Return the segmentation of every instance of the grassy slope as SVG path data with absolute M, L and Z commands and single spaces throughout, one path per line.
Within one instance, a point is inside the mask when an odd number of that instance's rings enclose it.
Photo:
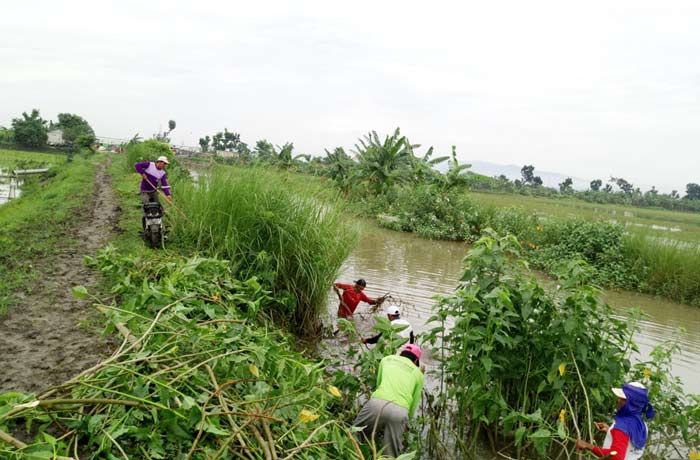
M 51 257 L 71 243 L 68 232 L 75 217 L 81 212 L 93 190 L 95 165 L 95 160 L 76 159 L 72 162 L 57 166 L 51 177 L 36 180 L 28 184 L 21 198 L 12 201 L 0 207 L 0 297 L 0 315 L 6 314 L 8 306 L 12 304 L 13 293 L 19 290 L 29 288 L 32 279 L 40 274 L 42 268 L 47 266 Z M 30 157 L 38 154 L 28 153 Z

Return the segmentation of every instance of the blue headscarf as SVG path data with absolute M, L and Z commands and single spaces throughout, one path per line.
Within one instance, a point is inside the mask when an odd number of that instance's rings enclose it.
M 623 385 L 622 389 L 626 397 L 626 402 L 616 413 L 615 418 L 615 428 L 620 430 L 627 434 L 635 448 L 641 449 L 645 446 L 647 438 L 647 429 L 642 417 L 643 413 L 647 419 L 653 418 L 655 414 L 653 406 L 649 402 L 647 388 L 631 385 L 627 383 Z

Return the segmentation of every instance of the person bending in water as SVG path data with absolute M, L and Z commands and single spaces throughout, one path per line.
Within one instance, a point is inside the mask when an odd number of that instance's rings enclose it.
M 386 308 L 386 314 L 393 328 L 397 329 L 396 333 L 398 336 L 408 340 L 410 344 L 415 343 L 415 338 L 413 330 L 409 322 L 401 317 L 400 309 L 395 306 L 390 306 Z M 380 333 L 372 337 L 361 340 L 366 344 L 376 344 L 383 333 Z
M 598 457 L 613 460 L 637 460 L 642 457 L 648 434 L 648 430 L 642 416 L 648 419 L 653 418 L 655 411 L 649 402 L 647 389 L 640 382 L 625 383 L 622 388 L 612 388 L 613 393 L 618 397 L 617 408 L 613 424 L 609 426 L 602 422 L 595 423 L 598 430 L 606 432 L 606 436 L 602 448 L 589 443 L 580 439 L 577 440 L 576 447 L 581 450 L 589 450 Z
M 424 376 L 420 368 L 421 349 L 417 344 L 407 344 L 399 355 L 390 355 L 383 358 L 380 362 L 377 375 L 377 388 L 369 400 L 365 403 L 352 425 L 361 429 L 364 435 L 368 440 L 383 433 L 384 454 L 395 457 L 401 454 L 403 450 L 403 434 L 409 419 L 413 417 L 420 403 L 424 381 Z
M 334 291 L 339 294 L 340 300 L 337 316 L 344 319 L 352 319 L 354 313 L 358 305 L 362 301 L 372 305 L 376 305 L 380 299 L 373 299 L 364 294 L 364 290 L 366 287 L 366 281 L 363 279 L 358 279 L 353 285 L 342 283 L 335 283 L 333 287 Z M 339 289 L 343 291 L 341 296 Z

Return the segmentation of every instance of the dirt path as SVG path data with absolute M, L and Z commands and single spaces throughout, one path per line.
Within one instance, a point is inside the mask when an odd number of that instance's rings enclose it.
M 27 392 L 34 392 L 64 381 L 93 364 L 108 351 L 108 346 L 95 329 L 84 323 L 94 314 L 89 302 L 74 299 L 71 293 L 72 285 L 90 286 L 96 283 L 98 275 L 86 267 L 83 259 L 85 255 L 91 255 L 104 245 L 113 231 L 117 216 L 117 205 L 106 170 L 107 165 L 103 162 L 97 166 L 93 200 L 86 209 L 92 210 L 84 221 L 77 221 L 75 227 L 69 231 L 77 242 L 73 247 L 63 249 L 56 258 L 41 268 L 43 275 L 30 292 L 22 297 L 6 318 L 0 321 L 0 391 L 13 390 Z

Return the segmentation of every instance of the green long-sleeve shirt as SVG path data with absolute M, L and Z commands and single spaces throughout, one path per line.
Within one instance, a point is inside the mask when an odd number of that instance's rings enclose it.
M 402 407 L 406 408 L 409 412 L 409 417 L 412 418 L 421 400 L 421 395 L 424 382 L 424 376 L 420 369 L 408 358 L 397 355 L 391 355 L 382 359 L 379 365 L 377 380 L 377 388 L 371 397 L 392 402 Z

